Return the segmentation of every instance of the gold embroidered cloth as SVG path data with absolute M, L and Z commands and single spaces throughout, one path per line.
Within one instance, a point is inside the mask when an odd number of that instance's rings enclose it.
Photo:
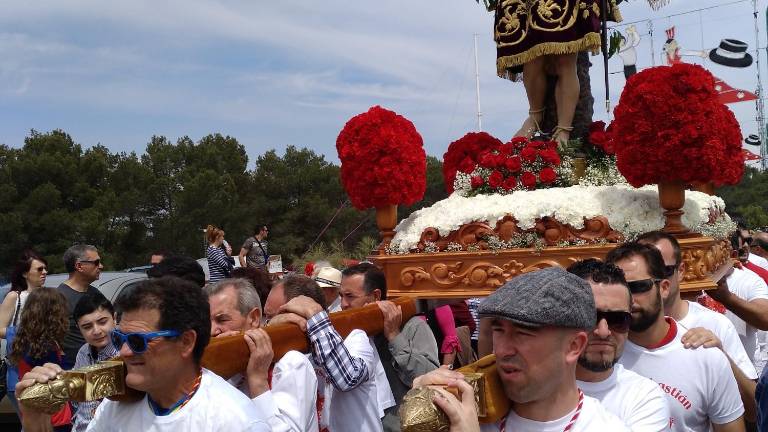
M 494 24 L 494 37 L 497 47 L 497 72 L 502 78 L 522 72 L 522 65 L 531 60 L 543 55 L 554 55 L 574 53 L 589 50 L 596 54 L 600 51 L 600 0 L 500 0 L 496 8 Z M 621 18 L 614 0 L 609 0 L 609 19 L 618 22 Z

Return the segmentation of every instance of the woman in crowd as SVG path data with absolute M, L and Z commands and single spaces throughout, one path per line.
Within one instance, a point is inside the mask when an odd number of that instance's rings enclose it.
M 20 256 L 11 272 L 11 289 L 5 297 L 0 308 L 0 337 L 7 339 L 7 351 L 9 349 L 20 321 L 20 317 L 28 296 L 33 290 L 42 287 L 47 275 L 47 262 L 44 258 L 33 251 L 27 250 Z M 9 364 L 7 374 L 7 395 L 17 413 L 19 412 L 15 396 L 15 385 L 18 380 L 18 370 L 16 366 Z
M 12 344 L 12 351 L 9 357 L 12 363 L 18 367 L 20 377 L 33 368 L 48 363 L 62 364 L 63 354 L 61 345 L 69 327 L 69 318 L 67 302 L 63 295 L 54 289 L 46 288 L 34 289 L 28 296 L 26 303 L 21 314 L 21 321 L 15 338 Z M 71 430 L 71 419 L 72 413 L 70 405 L 66 403 L 60 411 L 51 416 L 51 422 L 54 432 L 67 432 Z
M 234 267 L 234 259 L 221 247 L 224 243 L 224 231 L 209 224 L 206 230 L 206 238 L 208 242 L 207 255 L 209 270 L 209 282 L 215 282 L 219 280 L 231 277 L 231 272 Z

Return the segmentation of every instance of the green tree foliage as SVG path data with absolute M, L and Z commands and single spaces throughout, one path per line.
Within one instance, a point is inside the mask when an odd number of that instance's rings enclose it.
M 768 227 L 768 171 L 761 171 L 755 168 L 750 167 L 746 167 L 745 171 L 740 183 L 736 185 L 719 188 L 715 194 L 723 198 L 726 204 L 726 211 L 730 214 L 739 214 L 744 218 L 749 227 L 756 229 L 761 228 Z
M 273 149 L 257 157 L 254 168 L 249 170 L 245 147 L 232 137 L 213 134 L 196 141 L 185 136 L 173 142 L 162 136 L 152 136 L 143 154 L 113 153 L 102 144 L 85 150 L 61 129 L 43 133 L 32 130 L 20 149 L 0 144 L 0 264 L 6 263 L 0 270 L 4 274 L 22 250 L 31 247 L 48 258 L 52 272 L 63 272 L 62 253 L 71 245 L 80 241 L 98 246 L 108 270 L 146 264 L 152 250 L 163 249 L 195 257 L 204 256 L 205 244 L 203 231 L 209 223 L 223 228 L 235 254 L 258 222 L 270 225 L 270 253 L 282 254 L 284 263 L 309 261 L 324 251 L 333 256 L 360 259 L 375 246 L 377 235 L 374 210 L 359 212 L 350 206 L 340 181 L 339 167 L 311 150 L 290 146 L 281 154 Z M 400 218 L 444 198 L 440 160 L 427 157 L 427 190 L 422 201 L 413 206 L 400 209 Z

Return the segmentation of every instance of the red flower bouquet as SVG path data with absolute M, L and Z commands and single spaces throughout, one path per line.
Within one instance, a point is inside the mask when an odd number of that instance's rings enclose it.
M 733 184 L 740 180 L 744 167 L 741 151 L 741 131 L 733 113 L 724 105 L 718 101 L 712 74 L 699 66 L 690 64 L 676 64 L 645 69 L 628 80 L 615 111 L 610 133 L 616 153 L 618 169 L 634 187 L 662 182 L 681 181 L 686 183 L 699 182 L 712 182 L 716 185 Z
M 393 112 L 375 105 L 367 111 L 354 117 L 348 121 L 338 136 L 336 144 L 339 158 L 341 162 L 341 175 L 342 183 L 353 205 L 362 210 L 367 208 L 401 204 L 410 205 L 418 201 L 423 197 L 426 186 L 426 158 L 422 139 L 411 121 Z
M 515 190 L 532 190 L 538 187 L 549 187 L 559 181 L 556 169 L 561 163 L 561 158 L 556 149 L 558 144 L 551 142 L 530 142 L 525 138 L 517 137 L 507 143 L 484 148 L 476 154 L 462 154 L 463 159 L 458 170 L 452 170 L 455 187 L 463 195 L 473 195 L 483 193 L 509 193 Z M 452 156 L 454 164 L 460 158 L 450 153 L 457 148 L 468 148 L 469 134 L 460 140 L 452 143 L 446 156 Z M 471 168 L 466 160 L 478 160 Z M 464 147 L 458 147 L 464 139 Z M 444 161 L 444 169 L 448 163 Z M 450 178 L 446 173 L 446 181 Z
M 454 188 L 454 182 L 457 171 L 468 174 L 472 172 L 478 162 L 480 157 L 484 150 L 497 150 L 503 143 L 498 139 L 485 132 L 470 132 L 458 140 L 451 143 L 443 157 L 443 175 L 446 189 L 449 194 L 453 192 Z
M 589 127 L 588 141 L 595 147 L 603 152 L 607 155 L 611 155 L 615 154 L 613 139 L 611 132 L 611 125 L 607 129 L 604 121 L 594 121 Z

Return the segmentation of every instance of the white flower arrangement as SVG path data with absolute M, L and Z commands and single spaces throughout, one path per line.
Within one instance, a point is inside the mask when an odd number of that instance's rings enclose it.
M 400 222 L 395 229 L 396 233 L 388 250 L 397 253 L 405 253 L 416 247 L 422 233 L 426 228 L 435 227 L 442 237 L 466 224 L 475 221 L 487 221 L 492 227 L 506 215 L 511 214 L 517 219 L 520 229 L 529 229 L 534 227 L 536 219 L 550 217 L 576 228 L 583 228 L 583 220 L 603 215 L 607 217 L 611 227 L 631 239 L 644 232 L 661 229 L 664 224 L 663 210 L 660 206 L 656 185 L 637 188 L 624 184 L 609 186 L 586 186 L 580 185 L 563 188 L 552 188 L 529 191 L 518 191 L 505 195 L 497 194 L 466 197 L 456 193 L 430 207 L 419 210 Z M 683 220 L 685 225 L 695 231 L 719 238 L 726 238 L 732 223 L 724 211 L 725 205 L 721 198 L 694 191 L 686 191 Z M 525 235 L 506 242 L 513 247 L 525 247 L 537 241 Z M 466 250 L 476 250 L 471 245 Z M 493 244 L 500 247 L 508 245 Z

